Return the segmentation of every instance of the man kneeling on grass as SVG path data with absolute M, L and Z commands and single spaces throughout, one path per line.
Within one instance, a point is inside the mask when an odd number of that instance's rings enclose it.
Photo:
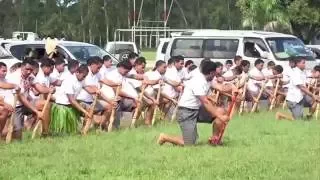
M 207 121 L 213 122 L 215 129 L 213 132 L 213 137 L 218 137 L 222 129 L 224 124 L 229 120 L 229 118 L 224 109 L 216 106 L 212 104 L 207 96 L 210 86 L 212 80 L 215 74 L 216 66 L 215 62 L 209 61 L 204 61 L 200 67 L 201 72 L 195 74 L 195 75 L 186 86 L 179 102 L 178 103 L 178 110 L 177 117 L 182 133 L 182 137 L 180 136 L 176 137 L 167 135 L 162 133 L 159 137 L 158 142 L 161 145 L 167 142 L 177 145 L 183 146 L 186 145 L 195 145 L 198 137 L 197 128 L 197 121 L 203 121 L 202 117 L 207 117 L 206 120 Z M 214 88 L 224 91 L 225 89 L 218 87 Z
M 315 109 L 312 104 L 316 102 L 320 102 L 320 97 L 317 96 L 311 92 L 310 91 L 306 86 L 307 82 L 307 76 L 305 72 L 305 66 L 306 60 L 302 58 L 296 60 L 296 67 L 294 68 L 290 78 L 290 82 L 286 99 L 288 106 L 289 110 L 291 111 L 291 115 L 284 114 L 279 112 L 276 113 L 276 119 L 280 120 L 281 119 L 294 120 L 303 119 L 304 117 L 303 115 L 304 107 L 310 107 L 309 111 L 310 115 L 309 115 L 305 118 L 311 118 L 313 113 L 314 113 Z M 313 70 L 313 78 L 319 78 L 320 74 L 320 66 L 315 66 Z

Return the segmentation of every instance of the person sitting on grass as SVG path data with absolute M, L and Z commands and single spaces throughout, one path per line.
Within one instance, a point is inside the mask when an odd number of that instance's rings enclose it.
M 305 70 L 305 65 L 306 61 L 304 58 L 300 58 L 296 60 L 296 66 L 293 70 L 292 74 L 290 78 L 290 82 L 286 99 L 288 107 L 292 115 L 288 115 L 283 113 L 277 112 L 276 115 L 276 119 L 280 120 L 281 119 L 294 120 L 303 119 L 303 111 L 304 107 L 309 107 L 310 109 L 310 113 L 313 114 L 314 110 L 315 109 L 311 108 L 314 101 L 320 101 L 320 97 L 316 96 L 311 92 L 309 90 L 306 86 L 307 78 L 307 76 L 304 70 Z M 319 78 L 320 74 L 320 66 L 315 66 L 313 70 L 313 74 L 314 78 Z
M 216 64 L 211 61 L 206 61 L 202 63 L 200 73 L 195 74 L 195 75 L 186 86 L 179 102 L 178 103 L 178 108 L 177 119 L 183 136 L 171 136 L 161 133 L 158 139 L 158 144 L 162 145 L 167 142 L 175 145 L 184 146 L 191 145 L 195 145 L 198 138 L 197 125 L 197 121 L 210 121 L 210 123 L 214 121 L 214 125 L 213 138 L 217 138 L 222 130 L 223 126 L 229 119 L 229 117 L 224 109 L 216 106 L 211 103 L 207 95 L 216 70 Z M 223 91 L 224 89 L 217 85 L 216 89 Z

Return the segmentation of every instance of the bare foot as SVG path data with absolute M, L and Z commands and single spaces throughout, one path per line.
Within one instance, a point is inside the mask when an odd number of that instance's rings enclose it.
M 158 136 L 160 137 L 158 138 L 157 142 L 159 145 L 163 145 L 165 142 L 165 135 L 166 134 L 162 133 Z
M 275 118 L 278 120 L 282 120 L 282 117 L 280 113 L 278 112 L 275 114 Z

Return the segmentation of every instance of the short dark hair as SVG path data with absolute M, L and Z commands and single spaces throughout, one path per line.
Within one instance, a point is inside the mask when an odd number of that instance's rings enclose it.
M 298 56 L 296 57 L 295 58 L 295 64 L 302 62 L 303 60 L 307 60 L 305 59 L 307 58 Z
M 268 67 L 273 66 L 275 66 L 275 63 L 273 61 L 269 61 L 267 64 Z
M 243 67 L 251 64 L 250 63 L 248 60 L 245 60 L 241 61 L 241 65 L 240 63 L 241 67 Z
M 224 65 L 220 62 L 215 62 L 216 66 L 216 69 L 218 67 L 222 67 Z
M 316 71 L 320 72 L 320 66 L 318 65 L 314 67 L 313 70 Z
M 132 65 L 129 60 L 125 60 L 120 62 L 117 64 L 117 67 L 121 67 L 127 70 L 131 70 L 132 69 Z
M 243 71 L 243 70 L 241 66 L 236 66 L 234 69 L 234 71 L 236 75 L 240 75 Z
M 210 74 L 210 73 L 215 71 L 217 66 L 215 65 L 217 64 L 211 61 L 205 61 L 202 66 L 201 69 L 202 74 L 206 75 Z
M 139 65 L 146 64 L 146 59 L 144 57 L 141 57 L 137 58 L 134 64 L 135 65 Z
M 212 61 L 208 58 L 203 59 L 200 63 L 200 64 L 199 68 L 202 69 L 202 66 L 207 62 Z
M 68 63 L 67 67 L 68 65 L 68 69 L 69 71 L 74 68 L 77 68 L 79 65 L 80 64 L 79 61 L 75 60 L 69 60 Z
M 84 64 L 81 64 L 77 69 L 78 74 L 79 73 L 86 74 L 89 72 L 88 66 Z
M 296 64 L 296 59 L 298 59 L 294 56 L 290 56 L 292 57 L 289 57 L 289 63 L 293 63 Z
M 174 58 L 176 63 L 177 62 L 178 62 L 182 60 L 184 61 L 184 57 L 181 55 L 176 56 Z
M 103 55 L 103 61 L 109 61 L 113 59 L 108 55 L 105 55 L 104 57 Z
M 228 60 L 224 63 L 227 64 L 231 64 L 232 65 L 233 64 L 232 60 Z
M 197 66 L 195 65 L 191 65 L 188 69 L 190 72 L 197 68 Z
M 263 64 L 265 62 L 263 60 L 259 59 L 257 59 L 254 64 L 255 66 L 259 64 Z
M 55 63 L 53 60 L 49 59 L 48 59 L 44 61 L 42 61 L 40 66 L 42 67 L 40 68 L 45 67 L 52 67 L 56 64 Z
M 62 58 L 59 58 L 55 59 L 55 65 L 57 66 L 58 65 L 65 64 L 65 60 Z
M 87 65 L 89 66 L 93 64 L 100 64 L 100 62 L 101 58 L 98 56 L 94 56 L 90 57 L 87 61 Z
M 0 68 L 4 67 L 8 67 L 7 66 L 5 63 L 1 62 L 0 63 Z
M 174 60 L 172 56 L 168 61 L 168 65 L 175 63 L 174 62 Z
M 156 63 L 154 69 L 153 67 L 153 71 L 154 71 L 159 67 L 164 64 L 166 64 L 165 61 L 161 60 L 158 60 Z
M 238 55 L 234 57 L 234 63 L 236 63 L 236 62 L 241 60 L 242 58 L 242 57 Z
M 23 60 L 21 66 L 24 66 L 28 64 L 32 66 L 36 65 L 34 64 L 36 63 L 38 63 L 30 58 L 27 58 Z
M 191 60 L 187 60 L 185 63 L 185 67 L 189 66 L 190 65 L 195 63 Z
M 174 56 L 173 59 L 175 63 L 179 63 L 180 61 L 184 61 L 184 57 L 182 56 Z
M 276 65 L 273 69 L 279 73 L 282 73 L 283 71 L 283 67 L 280 65 Z
M 139 55 L 133 52 L 131 52 L 130 54 L 129 52 L 128 59 L 133 59 L 138 57 Z

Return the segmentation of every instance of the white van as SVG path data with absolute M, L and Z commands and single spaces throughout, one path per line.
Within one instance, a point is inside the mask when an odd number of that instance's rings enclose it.
M 71 59 L 80 61 L 80 63 L 86 63 L 87 59 L 93 56 L 98 56 L 102 58 L 103 56 L 108 55 L 112 58 L 114 64 L 117 64 L 118 60 L 106 51 L 95 45 L 90 44 L 81 42 L 69 41 L 58 41 L 58 44 L 56 48 L 58 52 L 62 54 L 65 58 L 66 60 L 70 60 Z M 5 42 L 0 43 L 0 45 L 6 49 L 9 52 L 16 58 L 20 60 L 22 60 L 26 53 L 27 52 L 31 50 L 34 51 L 39 59 L 44 56 L 45 52 L 45 41 L 9 41 Z
M 277 64 L 284 66 L 288 66 L 288 58 L 292 56 L 300 56 L 304 57 L 308 60 L 307 64 L 308 68 L 314 67 L 317 64 L 309 48 L 306 48 L 302 41 L 292 35 L 283 34 L 274 32 L 254 31 L 223 30 L 222 30 L 199 30 L 195 31 L 182 32 L 173 36 L 169 43 L 166 51 L 165 60 L 167 61 L 170 57 L 180 55 L 184 56 L 187 60 L 192 59 L 198 66 L 203 58 L 209 58 L 214 61 L 218 61 L 223 63 L 227 60 L 231 60 L 237 55 L 242 56 L 244 60 L 248 60 L 252 63 L 258 58 L 264 59 L 265 63 L 269 61 L 273 61 Z

